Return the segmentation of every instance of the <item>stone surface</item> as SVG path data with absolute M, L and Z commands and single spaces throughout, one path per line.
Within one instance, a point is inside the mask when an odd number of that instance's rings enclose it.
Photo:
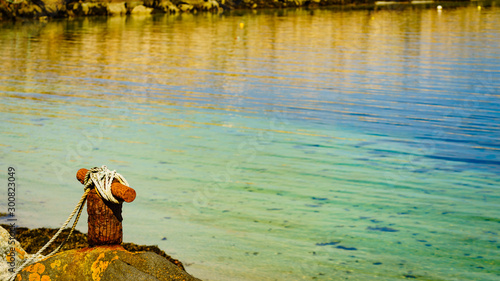
M 217 11 L 219 9 L 219 5 L 217 1 L 213 0 L 205 0 L 207 1 L 202 1 L 201 8 L 202 10 L 207 11 Z
M 44 6 L 47 13 L 49 15 L 54 17 L 63 16 L 66 11 L 66 2 L 63 0 L 45 0 L 44 2 Z
M 180 11 L 178 7 L 176 6 L 171 2 L 167 0 L 168 1 L 161 1 L 157 6 L 160 10 L 166 13 L 177 13 Z
M 125 15 L 127 11 L 127 9 L 124 1 L 120 3 L 109 3 L 107 7 L 107 11 L 109 15 Z
M 45 245 L 56 233 L 60 229 L 44 228 L 29 229 L 25 227 L 18 227 L 16 230 L 16 237 L 19 242 L 27 253 L 35 253 Z M 167 259 L 176 265 L 181 269 L 184 270 L 183 264 L 178 260 L 168 255 L 162 250 L 155 245 L 139 245 L 132 243 L 123 243 L 121 246 L 128 251 L 133 252 L 153 252 Z M 77 230 L 76 229 L 66 242 L 62 248 L 61 251 L 84 248 L 89 247 L 87 240 L 87 235 Z M 66 227 L 50 246 L 44 251 L 45 255 L 52 252 L 54 250 L 65 240 L 71 230 Z M 9 225 L 1 224 L 5 229 L 10 229 Z
M 107 10 L 107 5 L 106 3 L 94 2 L 74 2 L 67 5 L 67 9 L 66 13 L 69 15 L 74 16 L 99 15 L 105 15 Z
M 180 280 L 193 281 L 200 280 L 190 275 L 185 271 L 161 256 L 151 252 L 142 252 L 132 253 L 127 251 L 119 245 L 113 246 L 102 246 L 65 251 L 29 266 L 21 271 L 16 278 L 17 281 L 24 280 L 54 280 L 67 281 L 71 280 L 88 281 L 135 280 Z
M 9 272 L 9 268 L 16 268 L 20 266 L 30 255 L 25 252 L 18 241 L 14 240 L 10 240 L 11 235 L 7 230 L 0 226 L 0 280 L 6 280 L 12 273 Z M 10 263 L 14 261 L 14 264 Z M 14 253 L 14 256 L 11 254 Z
M 189 12 L 193 10 L 194 8 L 194 6 L 190 4 L 184 3 L 182 3 L 178 5 L 178 8 L 183 12 Z
M 132 9 L 131 14 L 151 14 L 151 13 L 153 10 L 153 8 L 148 8 L 143 5 L 138 5 Z
M 148 0 L 144 1 L 127 1 L 126 3 L 127 13 L 129 13 L 130 14 L 132 10 L 136 7 L 140 5 L 142 5 L 146 6 L 146 2 L 150 3 L 148 1 Z M 118 180 L 114 179 L 113 181 L 113 183 Z M 115 196 L 116 199 L 118 197 L 114 194 L 112 195 Z M 119 198 L 118 200 L 120 200 Z

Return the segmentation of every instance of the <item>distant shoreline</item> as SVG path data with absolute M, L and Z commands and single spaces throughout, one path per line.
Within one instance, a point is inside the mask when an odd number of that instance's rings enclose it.
M 81 1 L 75 0 L 0 0 L 0 21 L 22 21 L 39 20 L 43 21 L 53 18 L 75 18 L 89 16 L 122 16 L 131 14 L 140 15 L 163 13 L 167 14 L 196 13 L 204 12 L 217 13 L 238 10 L 297 8 L 301 7 L 310 8 L 336 6 L 348 6 L 352 7 L 359 6 L 366 8 L 377 6 L 386 6 L 404 4 L 437 4 L 437 1 L 420 0 L 412 1 L 386 1 L 364 0 L 143 0 L 135 1 L 129 0 L 125 1 L 121 0 L 102 1 L 88 0 Z M 470 0 L 460 0 L 455 2 L 466 3 Z

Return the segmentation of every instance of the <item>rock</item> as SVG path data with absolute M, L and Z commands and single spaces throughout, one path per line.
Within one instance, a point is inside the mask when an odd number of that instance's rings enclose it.
M 90 8 L 89 3 L 81 3 L 81 8 L 84 15 L 88 15 L 89 14 L 89 10 Z
M 373 0 L 259 0 L 111 0 L 107 1 L 95 0 L 35 0 L 31 1 L 23 0 L 14 0 L 16 4 L 9 0 L 0 0 L 0 20 L 32 19 L 41 18 L 66 17 L 97 15 L 124 15 L 128 13 L 132 13 L 136 7 L 141 5 L 148 8 L 153 8 L 157 11 L 169 13 L 207 11 L 214 12 L 221 12 L 224 10 L 245 9 L 268 8 L 301 7 L 317 7 L 327 5 L 347 5 L 355 3 L 362 4 L 373 3 Z M 133 13 L 140 14 L 147 14 L 151 13 L 149 9 L 139 8 Z
M 126 5 L 127 11 L 128 13 L 132 13 L 130 12 L 136 7 L 140 5 L 143 5 L 147 7 L 151 7 L 145 4 L 147 3 L 145 3 L 141 1 L 127 1 L 125 5 Z
M 0 280 L 6 280 L 13 272 L 9 272 L 9 268 L 18 268 L 26 259 L 30 257 L 26 252 L 21 246 L 19 242 L 15 240 L 9 240 L 11 236 L 7 230 L 0 226 Z M 11 264 L 12 261 L 15 264 Z M 14 256 L 12 255 L 14 252 Z
M 178 5 L 178 8 L 183 12 L 189 12 L 193 10 L 194 8 L 194 6 L 190 4 L 184 3 L 182 3 Z
M 63 0 L 44 0 L 44 6 L 47 13 L 53 17 L 58 17 L 63 16 L 66 11 L 66 2 Z
M 153 8 L 148 8 L 143 5 L 138 5 L 132 9 L 131 14 L 151 14 L 151 13 L 153 10 Z
M 17 281 L 24 280 L 54 280 L 67 281 L 71 280 L 88 281 L 101 280 L 99 281 L 130 280 L 159 280 L 163 281 L 172 280 L 201 281 L 186 272 L 160 255 L 150 252 L 141 252 L 133 253 L 129 252 L 119 245 L 112 246 L 102 246 L 65 251 L 31 265 L 20 272 L 16 279 Z
M 14 14 L 17 17 L 32 18 L 36 18 L 44 15 L 44 11 L 39 5 L 35 4 L 30 1 L 25 1 L 20 4 L 16 6 L 17 11 L 17 15 L 15 11 Z
M 221 11 L 222 7 L 221 6 L 217 0 L 172 0 L 174 4 L 178 6 L 180 10 L 184 12 L 188 12 L 196 10 L 201 11 L 209 11 L 214 12 Z M 218 0 L 223 4 L 224 1 L 223 1 Z
M 124 15 L 127 13 L 127 9 L 124 1 L 120 3 L 109 3 L 107 7 L 107 11 L 109 15 Z
M 66 15 L 71 16 L 76 16 L 97 15 L 106 15 L 107 11 L 107 7 L 104 3 L 96 2 L 72 2 L 67 5 Z
M 27 253 L 35 253 L 47 243 L 56 233 L 60 229 L 43 228 L 29 229 L 25 227 L 17 227 L 16 232 L 16 237 L 19 242 Z M 185 270 L 182 262 L 168 255 L 162 250 L 155 245 L 139 245 L 132 243 L 123 243 L 122 247 L 128 251 L 133 252 L 153 252 L 167 259 L 179 267 L 180 269 Z M 89 247 L 87 240 L 87 235 L 75 229 L 73 233 L 62 248 L 61 251 L 67 250 L 78 249 Z M 51 253 L 54 250 L 65 240 L 71 230 L 66 227 L 51 245 L 47 248 L 43 254 Z M 9 229 L 9 225 L 1 224 L 2 227 Z
M 180 11 L 178 7 L 173 4 L 172 2 L 168 1 L 161 1 L 158 6 L 159 9 L 166 13 L 177 13 Z
M 201 5 L 201 10 L 206 11 L 217 11 L 219 9 L 219 5 L 217 1 L 213 0 L 205 0 Z

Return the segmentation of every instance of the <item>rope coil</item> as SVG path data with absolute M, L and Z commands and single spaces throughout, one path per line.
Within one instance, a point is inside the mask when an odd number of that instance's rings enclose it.
M 104 164 L 101 168 L 95 167 L 89 170 L 85 176 L 84 183 L 85 187 L 86 187 L 93 183 L 96 189 L 97 193 L 101 198 L 105 200 L 116 204 L 121 203 L 113 195 L 111 191 L 111 184 L 115 178 L 121 183 L 127 186 L 129 185 L 128 183 L 122 175 L 116 172 L 116 170 L 110 171 Z
M 52 256 L 58 252 L 69 239 L 74 230 L 75 229 L 82 212 L 84 204 L 91 189 L 92 183 L 95 187 L 98 195 L 105 200 L 118 204 L 120 202 L 111 194 L 111 184 L 115 178 L 123 184 L 128 186 L 128 183 L 123 176 L 115 171 L 110 171 L 104 164 L 101 168 L 95 167 L 91 169 L 86 173 L 84 181 L 84 193 L 68 218 L 54 236 L 35 254 L 28 259 L 10 276 L 9 281 L 14 281 L 19 273 L 26 267 L 41 260 Z M 64 241 L 54 250 L 46 256 L 41 255 L 55 240 L 75 215 L 76 213 L 77 215 L 70 231 L 70 232 Z

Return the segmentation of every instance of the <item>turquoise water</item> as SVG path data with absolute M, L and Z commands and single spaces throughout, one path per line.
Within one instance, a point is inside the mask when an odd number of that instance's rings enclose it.
M 74 177 L 78 168 L 105 165 L 123 174 L 138 193 L 137 200 L 124 206 L 124 240 L 141 244 L 155 244 L 187 265 L 187 271 L 204 280 L 497 280 L 500 275 L 500 198 L 499 194 L 500 134 L 500 10 L 497 4 L 474 3 L 463 6 L 447 6 L 439 13 L 433 5 L 388 7 L 371 10 L 307 10 L 261 11 L 224 15 L 203 14 L 171 16 L 98 18 L 42 23 L 4 24 L 0 27 L 1 69 L 0 73 L 1 127 L 0 148 L 1 178 L 6 184 L 8 166 L 16 167 L 18 224 L 32 227 L 59 227 L 66 219 L 84 190 Z M 86 232 L 86 216 L 77 227 Z M 7 209 L 7 200 L 2 200 L 0 208 Z

